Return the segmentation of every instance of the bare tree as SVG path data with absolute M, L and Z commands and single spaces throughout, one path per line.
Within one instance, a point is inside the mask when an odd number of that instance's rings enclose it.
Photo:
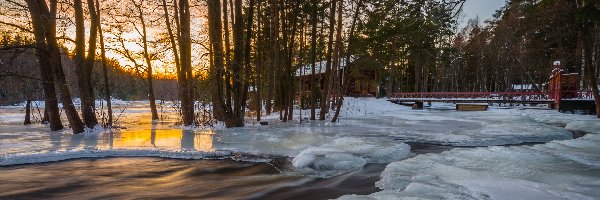
M 262 28 L 261 14 L 262 0 L 258 0 L 257 11 L 257 33 L 256 46 L 257 44 L 256 51 L 256 57 L 255 62 L 256 60 L 255 76 L 254 87 L 256 106 L 256 120 L 261 122 L 262 106 L 262 94 L 261 96 L 262 88 L 262 83 L 261 79 L 262 69 L 263 68 L 262 63 L 263 58 L 262 49 L 261 45 L 263 41 L 262 42 L 261 26 Z
M 104 99 L 107 103 L 107 116 L 106 123 L 105 121 L 107 127 L 111 127 L 113 124 L 113 117 L 112 108 L 111 95 L 109 79 L 107 70 L 108 66 L 107 62 L 105 46 L 103 32 L 102 27 L 100 22 L 101 12 L 100 4 L 98 0 L 96 0 L 96 12 L 98 17 L 97 18 L 98 22 L 96 23 L 98 27 L 98 33 L 101 51 L 102 66 L 103 66 L 102 70 L 103 74 L 104 84 Z
M 99 20 L 95 10 L 95 6 L 93 0 L 88 0 L 88 9 L 91 17 L 90 34 L 86 59 L 86 54 L 84 13 L 82 4 L 82 0 L 74 0 L 75 20 L 76 27 L 75 52 L 75 59 L 77 66 L 76 74 L 77 74 L 83 120 L 84 124 L 89 128 L 93 128 L 97 123 L 97 119 L 94 110 L 95 103 L 94 102 L 94 96 L 91 73 L 95 62 L 95 57 L 97 32 Z
M 319 120 L 325 120 L 325 117 L 329 109 L 328 107 L 329 97 L 329 91 L 331 87 L 332 56 L 333 46 L 333 38 L 334 34 L 335 26 L 336 2 L 338 0 L 331 0 L 330 10 L 329 27 L 329 31 L 327 48 L 326 61 L 326 70 L 324 78 L 324 85 L 322 94 L 323 96 L 321 101 L 320 109 L 320 113 Z M 340 17 L 340 25 L 342 20 Z
M 350 60 L 352 53 L 352 42 L 354 35 L 359 14 L 362 8 L 363 4 L 363 0 L 358 0 L 357 4 L 356 9 L 353 14 L 354 14 L 352 21 L 351 27 L 349 33 L 348 41 L 348 45 L 345 60 L 345 65 L 342 74 L 341 81 L 342 81 L 338 89 L 339 98 L 337 102 L 336 107 L 335 113 L 331 121 L 333 122 L 337 122 L 342 107 L 347 84 L 348 81 L 343 79 L 347 77 L 347 75 L 350 70 L 351 63 Z M 338 55 L 341 55 L 341 45 L 335 45 L 339 47 L 337 51 L 338 51 Z M 343 0 L 340 0 L 340 7 L 343 6 Z M 338 15 L 342 15 L 341 11 L 340 9 Z
M 57 0 L 51 0 L 49 7 L 45 0 L 25 0 L 28 6 L 32 21 L 40 65 L 42 74 L 51 74 L 60 94 L 60 99 L 68 119 L 70 126 L 74 133 L 82 133 L 84 130 L 84 126 L 73 104 L 67 83 L 63 72 L 60 51 L 56 38 L 56 20 Z M 55 102 L 55 94 L 51 94 L 52 90 L 46 87 L 51 85 L 46 82 L 49 77 L 45 77 L 45 88 L 47 104 L 48 111 L 52 130 L 59 130 L 63 128 L 60 121 L 58 106 Z M 50 70 L 47 70 L 46 66 L 49 66 Z
M 222 36 L 221 38 L 223 28 L 221 22 L 221 9 L 220 0 L 207 0 L 208 16 L 209 39 L 212 49 L 212 63 L 210 73 L 210 77 L 212 85 L 212 92 L 213 106 L 220 106 L 219 110 L 220 109 L 225 110 L 224 106 L 223 97 L 223 85 L 222 80 L 224 64 L 223 61 L 224 57 L 223 52 Z
M 318 6 L 318 0 L 312 0 L 311 20 L 311 24 L 312 28 L 311 35 L 311 75 L 310 80 L 311 84 L 310 107 L 311 111 L 310 120 L 316 120 L 316 103 L 317 97 L 315 93 L 318 89 L 317 84 L 316 62 L 317 62 L 316 58 L 317 38 Z
M 179 0 L 179 13 L 178 11 L 179 18 L 179 29 L 180 34 L 179 38 L 180 60 L 181 69 L 178 72 L 178 77 L 182 79 L 185 84 L 185 88 L 180 89 L 180 96 L 182 96 L 181 102 L 182 106 L 183 121 L 184 125 L 194 125 L 194 109 L 192 79 L 193 76 L 192 71 L 191 50 L 190 15 L 190 6 L 188 0 Z

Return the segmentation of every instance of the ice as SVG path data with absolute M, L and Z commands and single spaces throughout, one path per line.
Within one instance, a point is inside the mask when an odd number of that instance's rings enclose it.
M 566 127 L 564 128 L 570 130 L 574 131 L 578 131 L 587 133 L 600 134 L 600 120 L 586 120 L 584 121 L 576 121 L 567 123 Z
M 348 152 L 366 159 L 370 163 L 387 163 L 408 158 L 410 154 L 410 146 L 406 144 L 392 141 L 384 139 L 372 138 L 340 138 L 334 140 L 332 144 L 327 144 L 328 147 L 343 150 L 344 152 Z
M 59 161 L 77 158 L 91 158 L 114 157 L 157 157 L 164 158 L 187 159 L 223 159 L 232 156 L 231 152 L 223 151 L 208 152 L 188 151 L 168 151 L 145 149 L 136 150 L 130 149 L 74 149 L 76 150 L 56 151 L 34 154 L 18 154 L 8 155 L 4 157 L 0 157 L 0 166 L 17 165 L 21 164 L 38 163 Z
M 335 149 L 325 148 L 308 148 L 296 156 L 292 162 L 297 171 L 304 174 L 321 176 L 325 177 L 337 175 L 347 172 L 357 170 L 364 166 L 367 163 L 366 159 Z
M 369 139 L 363 138 L 337 138 L 332 143 L 319 147 L 311 147 L 304 150 L 295 157 L 292 162 L 293 166 L 301 173 L 321 176 L 326 177 L 337 175 L 347 172 L 353 171 L 361 168 L 368 163 L 387 163 L 408 158 L 410 155 L 410 146 L 400 142 L 394 142 L 386 139 L 370 138 Z
M 446 198 L 451 199 L 595 199 L 600 196 L 600 139 L 600 135 L 594 134 L 589 134 L 578 139 L 562 141 L 555 141 L 544 144 L 529 146 L 474 148 L 449 150 L 440 154 L 427 154 L 389 164 L 381 175 L 381 179 L 375 185 L 385 191 L 365 196 L 345 196 L 340 199 L 385 199 L 411 197 L 415 198 L 432 199 Z
M 536 121 L 542 123 L 560 126 L 565 127 L 569 122 L 584 121 L 596 121 L 600 123 L 600 119 L 597 118 L 593 115 L 569 114 L 565 113 L 561 113 L 555 110 L 551 110 L 547 109 L 546 110 L 532 109 L 524 109 L 516 111 L 508 111 L 512 114 L 516 114 L 530 117 Z
M 473 112 L 461 112 L 453 110 L 449 110 L 447 105 L 441 104 L 431 109 L 421 110 L 412 110 L 406 107 L 402 110 L 394 109 L 393 105 L 380 105 L 388 110 L 366 109 L 376 114 L 361 116 L 353 116 L 345 118 L 348 124 L 361 124 L 370 128 L 378 134 L 383 134 L 401 141 L 408 142 L 428 143 L 457 146 L 481 146 L 515 144 L 534 142 L 546 142 L 554 140 L 572 139 L 572 134 L 563 128 L 557 127 L 549 124 L 541 123 L 527 115 L 520 115 L 520 110 L 510 109 L 503 109 L 492 107 L 489 111 Z M 555 115 L 565 115 L 555 111 Z
M 116 125 L 125 128 L 114 130 L 95 129 L 83 134 L 74 135 L 68 130 L 53 132 L 48 131 L 48 126 L 36 124 L 27 126 L 20 125 L 23 114 L 22 107 L 16 106 L 0 107 L 0 154 L 5 165 L 33 162 L 28 156 L 37 158 L 41 162 L 91 156 L 95 153 L 101 156 L 121 156 L 125 155 L 140 156 L 159 156 L 187 157 L 188 154 L 211 155 L 217 152 L 228 152 L 223 158 L 232 158 L 240 160 L 253 160 L 262 162 L 279 157 L 295 158 L 298 171 L 304 174 L 326 177 L 354 170 L 368 163 L 388 163 L 408 158 L 411 152 L 405 143 L 410 142 L 459 146 L 479 146 L 517 144 L 532 142 L 545 142 L 571 139 L 572 135 L 567 129 L 560 127 L 572 122 L 573 129 L 582 129 L 583 125 L 576 125 L 581 121 L 593 121 L 594 117 L 565 114 L 550 110 L 522 110 L 518 108 L 505 109 L 494 107 L 484 112 L 460 112 L 452 110 L 453 104 L 434 104 L 431 108 L 423 110 L 413 110 L 409 107 L 393 104 L 384 99 L 366 98 L 346 98 L 342 110 L 339 123 L 331 123 L 327 121 L 299 121 L 299 110 L 294 111 L 294 121 L 290 123 L 278 122 L 278 112 L 263 118 L 270 122 L 268 126 L 261 126 L 249 119 L 246 127 L 228 129 L 183 127 L 178 125 L 177 110 L 173 108 L 176 102 L 160 102 L 159 121 L 150 121 L 148 101 L 114 101 Z M 548 119 L 560 119 L 560 123 L 553 123 Z M 307 118 L 308 110 L 302 110 L 303 116 Z M 594 123 L 585 122 L 585 127 L 590 127 Z M 44 156 L 53 158 L 44 160 Z

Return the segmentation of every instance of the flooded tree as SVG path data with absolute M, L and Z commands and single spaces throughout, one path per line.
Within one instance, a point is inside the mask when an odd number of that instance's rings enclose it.
M 75 60 L 77 67 L 76 71 L 78 82 L 79 93 L 81 104 L 82 118 L 84 123 L 88 128 L 92 128 L 98 123 L 95 111 L 95 97 L 92 85 L 92 70 L 96 60 L 96 46 L 98 31 L 98 23 L 100 22 L 97 14 L 95 11 L 95 4 L 93 0 L 88 0 L 87 2 L 90 19 L 88 44 L 88 48 L 86 52 L 86 44 L 85 29 L 83 4 L 81 0 L 75 0 L 74 2 L 76 38 L 75 41 Z
M 37 55 L 40 65 L 40 70 L 42 77 L 46 99 L 46 107 L 49 117 L 51 130 L 59 130 L 63 128 L 60 117 L 56 95 L 54 88 L 59 92 L 62 105 L 72 130 L 75 133 L 82 133 L 84 130 L 84 125 L 76 110 L 72 100 L 62 67 L 61 54 L 60 49 L 57 43 L 56 34 L 56 24 L 57 0 L 51 0 L 48 5 L 45 0 L 27 0 L 26 2 L 30 13 L 36 44 Z

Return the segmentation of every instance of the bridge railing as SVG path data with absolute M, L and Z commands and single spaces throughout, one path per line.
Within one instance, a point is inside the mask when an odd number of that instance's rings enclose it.
M 562 92 L 562 99 L 567 99 L 565 100 L 572 99 L 591 100 L 593 100 L 594 99 L 592 91 L 583 91 L 565 90 L 563 91 Z
M 409 93 L 394 93 L 390 94 L 389 98 L 404 99 L 439 99 L 448 99 L 452 100 L 465 99 L 482 99 L 505 100 L 523 101 L 526 100 L 549 100 L 548 95 L 543 92 L 413 92 Z

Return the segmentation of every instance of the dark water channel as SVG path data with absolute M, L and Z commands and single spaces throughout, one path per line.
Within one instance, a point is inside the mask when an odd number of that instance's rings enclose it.
M 7 167 L 0 168 L 0 199 L 323 199 L 336 198 L 345 194 L 368 194 L 378 191 L 373 185 L 386 165 L 380 164 L 369 164 L 363 170 L 327 179 L 322 178 L 288 175 L 279 171 L 281 167 L 276 163 L 253 163 L 228 160 L 184 160 L 153 158 L 104 158 L 102 159 L 80 159 L 58 162 Z

